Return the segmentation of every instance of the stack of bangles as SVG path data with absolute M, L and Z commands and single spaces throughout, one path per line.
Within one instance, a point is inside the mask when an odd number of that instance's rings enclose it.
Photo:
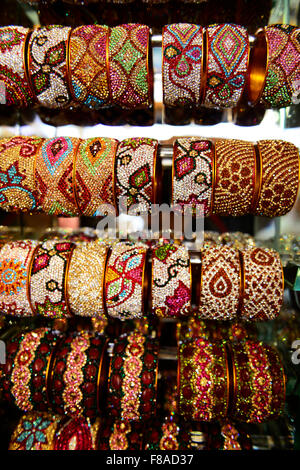
M 159 241 L 151 246 L 141 242 L 125 241 L 116 241 L 109 245 L 107 241 L 75 242 L 55 238 L 40 242 L 27 240 L 6 242 L 0 250 L 0 313 L 20 317 L 40 315 L 50 318 L 69 318 L 77 315 L 96 318 L 110 317 L 121 320 L 138 319 L 144 316 L 174 319 L 192 315 L 201 319 L 263 321 L 273 319 L 278 315 L 282 304 L 284 288 L 283 268 L 278 253 L 272 249 L 253 247 L 241 250 L 225 245 L 209 246 L 196 253 L 201 264 L 201 270 L 194 270 L 187 248 L 177 242 Z
M 152 213 L 162 202 L 162 187 L 168 187 L 164 182 L 166 172 L 162 171 L 163 147 L 155 138 L 129 138 L 121 141 L 111 138 L 93 138 L 85 139 L 62 137 L 48 139 L 20 136 L 0 140 L 0 208 L 9 212 L 45 213 L 58 216 L 86 216 L 117 215 L 123 211 L 131 215 Z M 261 140 L 256 143 L 231 139 L 212 139 L 197 137 L 180 137 L 173 142 L 172 183 L 169 196 L 174 211 L 181 212 L 187 209 L 196 217 L 215 215 L 224 216 L 239 216 L 251 214 L 269 217 L 282 216 L 292 209 L 297 198 L 299 179 L 299 150 L 291 143 L 279 140 Z
M 85 25 L 74 28 L 63 26 L 41 26 L 31 30 L 20 26 L 8 26 L 0 28 L 0 75 L 5 91 L 5 104 L 24 107 L 37 105 L 49 108 L 86 107 L 97 110 L 112 105 L 126 109 L 149 108 L 153 103 L 153 79 L 151 33 L 149 26 L 138 24 L 124 24 L 113 28 L 103 25 Z M 162 53 L 163 101 L 166 106 L 180 106 L 198 108 L 202 106 L 219 109 L 234 108 L 241 102 L 247 102 L 251 105 L 260 104 L 267 108 L 282 108 L 298 102 L 300 71 L 300 44 L 298 27 L 284 24 L 269 25 L 256 33 L 255 40 L 251 47 L 247 28 L 234 24 L 217 24 L 206 27 L 193 24 L 180 23 L 164 26 L 162 34 Z

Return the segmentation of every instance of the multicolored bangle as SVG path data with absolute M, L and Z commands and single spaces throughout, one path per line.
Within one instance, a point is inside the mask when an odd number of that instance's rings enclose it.
M 74 164 L 81 139 L 65 137 L 56 137 L 58 138 L 47 139 L 37 153 L 35 177 L 38 196 L 38 206 L 42 211 L 51 215 L 74 216 L 79 215 L 76 200 L 74 184 Z
M 143 317 L 145 294 L 144 290 L 145 282 L 145 267 L 148 248 L 146 244 L 127 241 L 128 242 L 118 242 L 113 245 L 109 254 L 106 268 L 105 279 L 105 306 L 108 315 L 123 320 Z
M 176 106 L 197 107 L 201 104 L 200 85 L 202 78 L 203 54 L 203 27 L 193 24 L 178 23 L 180 24 L 171 24 L 163 28 L 162 39 L 162 47 L 163 61 L 162 65 L 163 89 L 163 101 L 165 105 L 171 107 Z
M 241 251 L 241 255 L 243 264 L 243 275 L 242 300 L 240 310 L 240 315 L 242 319 L 258 321 L 272 320 L 278 316 L 283 301 L 284 283 L 283 270 L 279 254 L 275 251 L 271 249 L 263 249 L 258 247 Z
M 28 298 L 29 280 L 29 273 L 31 266 L 31 261 L 37 242 L 28 240 L 16 241 L 4 244 L 0 252 L 0 310 L 2 314 L 18 316 L 32 316 L 31 306 Z
M 115 421 L 110 418 L 106 419 L 103 419 L 102 424 L 97 437 L 97 442 L 96 446 L 97 450 L 131 450 L 138 451 L 143 450 L 143 443 L 144 423 L 140 421 L 134 421 L 130 422 L 118 420 Z
M 54 450 L 54 437 L 60 422 L 59 418 L 49 413 L 38 413 L 32 412 L 22 416 L 17 426 L 12 435 L 9 446 L 9 450 L 16 450 L 20 451 L 23 450 L 27 451 L 38 450 Z
M 67 289 L 68 283 L 69 267 L 72 254 L 76 244 L 66 241 L 48 240 L 38 245 L 33 255 L 31 271 L 30 272 L 30 300 L 32 307 L 33 313 L 51 317 L 71 317 Z
M 92 317 L 102 317 L 105 313 L 103 301 L 103 290 L 105 270 L 106 260 L 109 246 L 99 241 L 94 242 L 83 242 L 77 245 L 73 251 L 70 263 L 68 280 L 67 285 L 68 294 L 70 309 L 73 314 L 78 315 Z
M 152 290 L 151 295 L 152 313 L 159 317 L 168 317 L 175 318 L 180 316 L 189 314 L 191 305 L 191 269 L 189 255 L 188 251 L 182 246 L 177 245 L 173 243 L 158 243 L 152 247 Z
M 108 73 L 106 61 L 107 57 L 107 45 L 109 30 L 108 26 L 94 25 L 84 25 L 76 28 L 71 31 L 69 42 L 68 70 L 70 90 L 74 100 L 92 109 L 98 109 L 109 103 L 109 92 Z
M 203 338 L 198 338 L 179 345 L 178 357 L 178 413 L 185 419 L 199 421 L 210 421 L 214 419 L 219 419 L 226 418 L 229 401 L 229 382 L 228 361 L 226 349 L 224 342 L 219 344 L 214 344 Z
M 37 198 L 35 184 L 35 171 L 37 154 L 41 145 L 45 140 L 37 137 L 24 137 L 20 136 L 0 140 L 0 207 L 7 211 L 20 212 L 34 212 L 37 208 Z
M 55 434 L 53 445 L 53 450 L 58 451 L 67 451 L 72 450 L 76 451 L 83 450 L 96 450 L 93 444 L 92 433 L 92 427 L 89 420 L 83 417 L 79 417 L 70 419 L 65 422 L 61 421 L 61 425 Z
M 97 216 L 102 215 L 107 206 L 108 210 L 110 205 L 114 205 L 114 171 L 115 159 L 118 143 L 117 139 L 107 138 L 91 138 L 82 141 L 78 148 L 75 166 L 75 192 L 77 205 L 81 215 L 90 216 Z
M 240 259 L 238 250 L 225 246 L 213 246 L 201 252 L 201 271 L 199 305 L 196 315 L 201 318 L 217 320 L 216 319 L 228 320 L 235 317 L 239 306 L 241 278 Z
M 34 103 L 34 98 L 27 79 L 25 61 L 25 44 L 29 33 L 29 29 L 18 26 L 8 26 L 0 28 L 0 79 L 4 87 L 1 98 L 1 103 L 10 106 L 22 107 L 32 106 Z
M 116 418 L 120 418 L 125 421 L 131 421 L 148 419 L 154 414 L 156 405 L 158 353 L 158 342 L 137 332 L 133 332 L 127 336 L 121 337 L 115 342 L 114 346 L 113 355 L 110 366 L 108 395 L 107 400 L 111 415 Z
M 183 210 L 185 206 L 190 206 L 195 214 L 197 205 L 205 216 L 209 215 L 211 211 L 213 184 L 214 162 L 214 147 L 211 141 L 194 137 L 189 138 L 182 138 L 176 139 L 173 149 L 173 166 L 172 189 L 172 203 L 174 206 L 179 205 Z
M 128 109 L 147 108 L 152 105 L 153 75 L 151 65 L 149 50 L 150 30 L 148 26 L 137 24 L 124 24 L 110 29 L 108 48 L 109 80 L 110 80 L 110 94 L 112 104 Z
M 254 214 L 269 217 L 276 217 L 284 215 L 292 209 L 297 197 L 299 181 L 299 152 L 296 146 L 291 143 L 278 140 L 260 140 L 257 145 L 260 158 L 261 172 L 261 178 L 260 191 L 256 206 L 253 209 Z
M 28 66 L 30 85 L 39 104 L 48 108 L 60 108 L 65 107 L 70 103 L 71 99 L 68 88 L 67 71 L 67 58 L 68 42 L 71 28 L 62 26 L 51 26 L 40 27 L 32 31 L 28 44 Z
M 154 179 L 156 175 L 156 161 L 158 145 L 158 140 L 147 138 L 130 138 L 119 143 L 117 150 L 115 162 L 115 194 L 116 206 L 121 207 L 124 203 L 129 210 L 134 205 L 136 210 L 148 213 L 151 211 L 151 204 L 155 203 Z M 125 198 L 125 202 L 121 200 Z

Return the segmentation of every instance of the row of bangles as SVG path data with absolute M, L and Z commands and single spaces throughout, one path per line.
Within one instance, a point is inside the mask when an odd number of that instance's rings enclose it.
M 0 78 L 2 82 L 2 103 L 23 107 L 38 105 L 49 108 L 75 107 L 84 106 L 94 109 L 115 105 L 126 109 L 147 108 L 153 104 L 153 82 L 152 51 L 150 45 L 151 31 L 148 26 L 139 24 L 126 24 L 110 28 L 100 25 L 85 25 L 75 28 L 60 26 L 43 26 L 30 29 L 18 26 L 0 27 Z M 300 74 L 300 31 L 298 27 L 284 24 L 269 25 L 257 32 L 255 42 L 250 47 L 249 34 L 244 27 L 233 24 L 220 24 L 203 27 L 193 24 L 180 23 L 164 26 L 162 37 L 162 53 L 163 101 L 166 106 L 209 107 L 220 109 L 236 107 L 241 101 L 254 105 L 260 104 L 267 108 L 282 108 L 298 102 Z
M 248 214 L 270 217 L 282 216 L 292 209 L 297 198 L 299 178 L 299 150 L 291 143 L 279 140 L 262 140 L 255 143 L 231 139 L 212 139 L 197 137 L 185 137 L 176 139 L 171 147 L 172 159 L 172 185 L 164 184 L 161 155 L 162 147 L 156 139 L 146 138 L 129 138 L 121 141 L 111 138 L 97 138 L 82 139 L 70 137 L 43 138 L 19 136 L 0 140 L 0 208 L 9 212 L 26 212 L 65 216 L 99 216 L 107 214 L 116 215 L 124 211 L 132 215 L 139 211 L 145 215 L 152 212 L 167 198 L 173 209 L 183 213 L 185 209 L 201 217 L 214 214 L 221 216 L 240 216 Z

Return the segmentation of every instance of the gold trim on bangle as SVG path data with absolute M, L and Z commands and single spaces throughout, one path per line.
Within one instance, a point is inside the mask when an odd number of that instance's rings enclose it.
M 214 140 L 211 140 L 212 148 L 213 146 L 212 153 L 213 151 L 212 166 L 212 176 L 211 195 L 211 200 L 210 211 L 210 215 L 213 215 L 214 213 L 214 202 L 215 196 L 216 176 L 216 144 Z
M 40 247 L 42 243 L 38 243 L 34 249 L 32 253 L 28 269 L 27 276 L 27 284 L 26 293 L 27 299 L 29 303 L 33 316 L 35 316 L 37 315 L 37 311 L 33 308 L 33 305 L 31 299 L 31 275 L 35 257 L 37 251 Z
M 200 106 L 204 103 L 205 99 L 206 92 L 207 76 L 207 67 L 208 49 L 208 45 L 207 30 L 203 26 L 202 31 L 202 50 L 201 67 L 200 88 L 199 100 Z
M 97 379 L 96 390 L 96 406 L 98 413 L 101 413 L 102 411 L 100 407 L 100 393 L 101 395 L 100 388 L 101 384 L 103 385 L 104 381 L 103 376 L 104 372 L 103 369 L 106 365 L 104 361 L 104 356 L 107 351 L 107 346 L 109 341 L 107 338 L 104 342 L 101 355 L 100 360 L 98 367 Z M 104 392 L 102 390 L 102 396 Z M 107 378 L 107 380 L 109 376 L 108 374 Z
M 74 243 L 71 247 L 69 254 L 66 261 L 65 271 L 64 280 L 64 294 L 66 307 L 68 315 L 68 317 L 74 317 L 74 315 L 71 309 L 69 299 L 68 291 L 69 271 L 70 264 L 73 253 L 76 246 Z
M 111 27 L 108 27 L 106 35 L 106 71 L 107 75 L 108 95 L 108 104 L 112 105 L 112 98 L 110 74 L 110 53 L 109 48 L 111 31 Z
M 255 162 L 255 180 L 254 187 L 252 204 L 251 209 L 251 211 L 252 215 L 256 211 L 260 197 L 261 193 L 262 183 L 262 157 L 260 148 L 257 142 L 253 144 L 254 148 Z

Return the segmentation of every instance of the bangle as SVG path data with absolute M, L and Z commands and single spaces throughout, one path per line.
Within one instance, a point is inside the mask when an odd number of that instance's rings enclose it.
M 138 451 L 143 450 L 144 423 L 139 421 L 132 421 L 130 422 L 118 420 L 115 421 L 110 418 L 106 419 L 103 419 L 97 438 L 97 442 L 96 446 L 97 450 L 133 450 Z
M 3 314 L 18 316 L 32 316 L 31 306 L 28 298 L 29 276 L 31 261 L 37 242 L 26 240 L 24 241 L 16 241 L 4 244 L 0 252 L 0 309 Z
M 173 450 L 185 450 L 180 439 L 180 428 L 176 420 L 173 416 L 167 416 L 162 423 L 159 419 L 154 420 L 149 428 L 150 429 L 145 429 L 145 450 L 164 450 L 168 451 Z
M 69 305 L 67 289 L 68 283 L 69 266 L 72 254 L 75 247 L 74 243 L 65 241 L 49 240 L 39 244 L 34 253 L 30 276 L 30 300 L 33 311 L 36 315 L 40 314 L 49 317 L 62 318 L 71 316 Z
M 248 33 L 244 27 L 232 24 L 220 24 L 209 26 L 205 31 L 207 52 L 206 63 L 206 79 L 204 95 L 204 106 L 216 108 L 231 108 L 236 107 L 240 100 L 245 86 L 248 67 L 250 47 Z
M 67 286 L 68 292 L 70 309 L 74 315 L 78 315 L 98 318 L 104 315 L 103 294 L 103 287 L 106 261 L 108 250 L 108 246 L 98 240 L 94 242 L 83 242 L 77 245 L 74 249 L 70 263 L 68 282 Z
M 254 194 L 256 167 L 256 156 L 254 147 L 252 143 L 239 140 L 221 139 L 217 139 L 215 144 L 216 168 L 216 174 L 214 190 L 214 196 L 213 213 L 222 216 L 241 216 L 247 214 L 251 211 Z
M 67 75 L 67 52 L 69 35 L 71 31 L 71 27 L 57 26 L 44 26 L 33 30 L 29 39 L 27 52 L 28 54 L 28 67 L 30 84 L 39 105 L 49 108 L 59 108 L 66 107 L 70 102 L 70 95 L 68 90 Z
M 241 253 L 243 261 L 244 280 L 242 304 L 241 303 L 240 314 L 241 318 L 248 320 L 259 320 L 263 321 L 275 319 L 279 313 L 283 301 L 284 285 L 283 270 L 279 254 L 275 251 L 271 249 L 263 249 L 258 247 L 250 249 L 244 250 Z
M 216 319 L 228 320 L 232 319 L 236 316 L 239 304 L 240 290 L 240 260 L 238 250 L 225 246 L 213 246 L 202 251 L 201 262 L 201 284 L 199 306 L 197 314 L 200 318 L 217 320 Z
M 151 285 L 152 289 L 151 295 L 152 313 L 159 317 L 168 317 L 175 318 L 180 316 L 189 314 L 191 305 L 191 266 L 188 251 L 182 246 L 171 243 L 157 243 L 152 249 L 152 281 Z
M 81 417 L 68 419 L 64 424 L 61 420 L 61 425 L 55 434 L 53 441 L 53 450 L 58 451 L 68 451 L 73 450 L 77 451 L 84 450 L 94 450 L 93 442 L 92 437 L 92 428 L 89 420 L 83 417 Z
M 38 208 L 50 215 L 74 216 L 79 215 L 76 200 L 74 186 L 74 162 L 81 139 L 65 137 L 56 137 L 58 138 L 46 139 L 37 155 L 35 176 L 38 196 Z
M 122 242 L 117 242 L 112 246 L 107 263 L 105 277 L 105 305 L 108 316 L 123 320 L 143 317 L 144 311 L 144 297 L 145 267 L 148 248 L 144 243 Z
M 229 400 L 228 385 L 229 381 L 225 343 L 214 344 L 203 338 L 198 338 L 179 345 L 178 357 L 178 406 L 179 414 L 188 420 L 203 421 L 210 421 L 214 419 L 221 419 L 226 417 Z
M 148 26 L 136 24 L 124 24 L 110 29 L 108 48 L 108 62 L 110 86 L 112 104 L 125 108 L 131 109 L 140 108 L 148 108 L 152 103 L 153 74 L 150 65 L 151 63 L 149 55 L 150 29 Z
M 115 158 L 118 142 L 116 139 L 108 138 L 91 138 L 82 141 L 79 146 L 76 160 L 75 179 L 75 191 L 77 204 L 80 214 L 86 216 L 98 216 L 103 214 L 107 205 L 114 205 L 114 191 L 113 187 Z
M 38 151 L 44 140 L 44 139 L 36 137 L 20 137 L 5 139 L 1 139 L 0 144 L 0 204 L 1 209 L 11 212 L 31 212 L 37 210 L 37 203 L 35 183 L 35 164 Z
M 9 446 L 9 450 L 23 450 L 27 451 L 38 450 L 53 450 L 54 437 L 57 429 L 59 427 L 61 419 L 49 413 L 38 413 L 32 412 L 22 416 L 12 435 Z
M 157 341 L 151 339 L 137 332 L 133 332 L 115 342 L 111 363 L 109 377 L 108 404 L 112 417 L 118 417 L 126 421 L 131 421 L 148 419 L 155 412 L 157 387 L 158 345 Z
M 261 156 L 261 179 L 261 189 L 256 208 L 254 208 L 254 214 L 267 217 L 276 217 L 284 215 L 290 211 L 295 203 L 298 191 L 299 177 L 299 153 L 297 147 L 291 143 L 278 140 L 260 140 L 257 145 Z
M 34 103 L 34 97 L 27 80 L 25 61 L 25 44 L 29 33 L 29 29 L 17 26 L 0 27 L 0 79 L 4 87 L 1 102 L 9 106 L 23 107 L 32 106 Z
M 116 206 L 123 206 L 122 198 L 126 198 L 125 204 L 128 210 L 134 205 L 136 210 L 149 213 L 151 210 L 151 206 L 154 202 L 154 178 L 158 145 L 158 141 L 154 139 L 142 138 L 130 138 L 119 143 L 117 150 L 115 164 L 115 192 Z
M 69 42 L 69 79 L 70 91 L 74 100 L 92 109 L 99 109 L 107 104 L 109 99 L 109 89 L 106 62 L 106 50 L 108 38 L 108 27 L 99 25 L 84 25 L 76 28 L 71 31 Z
M 213 171 L 213 144 L 208 140 L 200 139 L 194 137 L 190 138 L 184 138 L 176 139 L 173 150 L 173 165 L 172 188 L 172 205 L 179 205 L 183 210 L 186 205 L 192 206 L 193 213 L 197 212 L 195 207 L 200 206 L 204 216 L 210 215 L 212 197 Z
M 200 87 L 202 72 L 203 50 L 203 28 L 194 24 L 179 23 L 166 26 L 163 29 L 162 41 L 163 59 L 162 65 L 163 89 L 163 101 L 165 105 L 170 107 L 179 105 L 187 107 L 200 107 Z

